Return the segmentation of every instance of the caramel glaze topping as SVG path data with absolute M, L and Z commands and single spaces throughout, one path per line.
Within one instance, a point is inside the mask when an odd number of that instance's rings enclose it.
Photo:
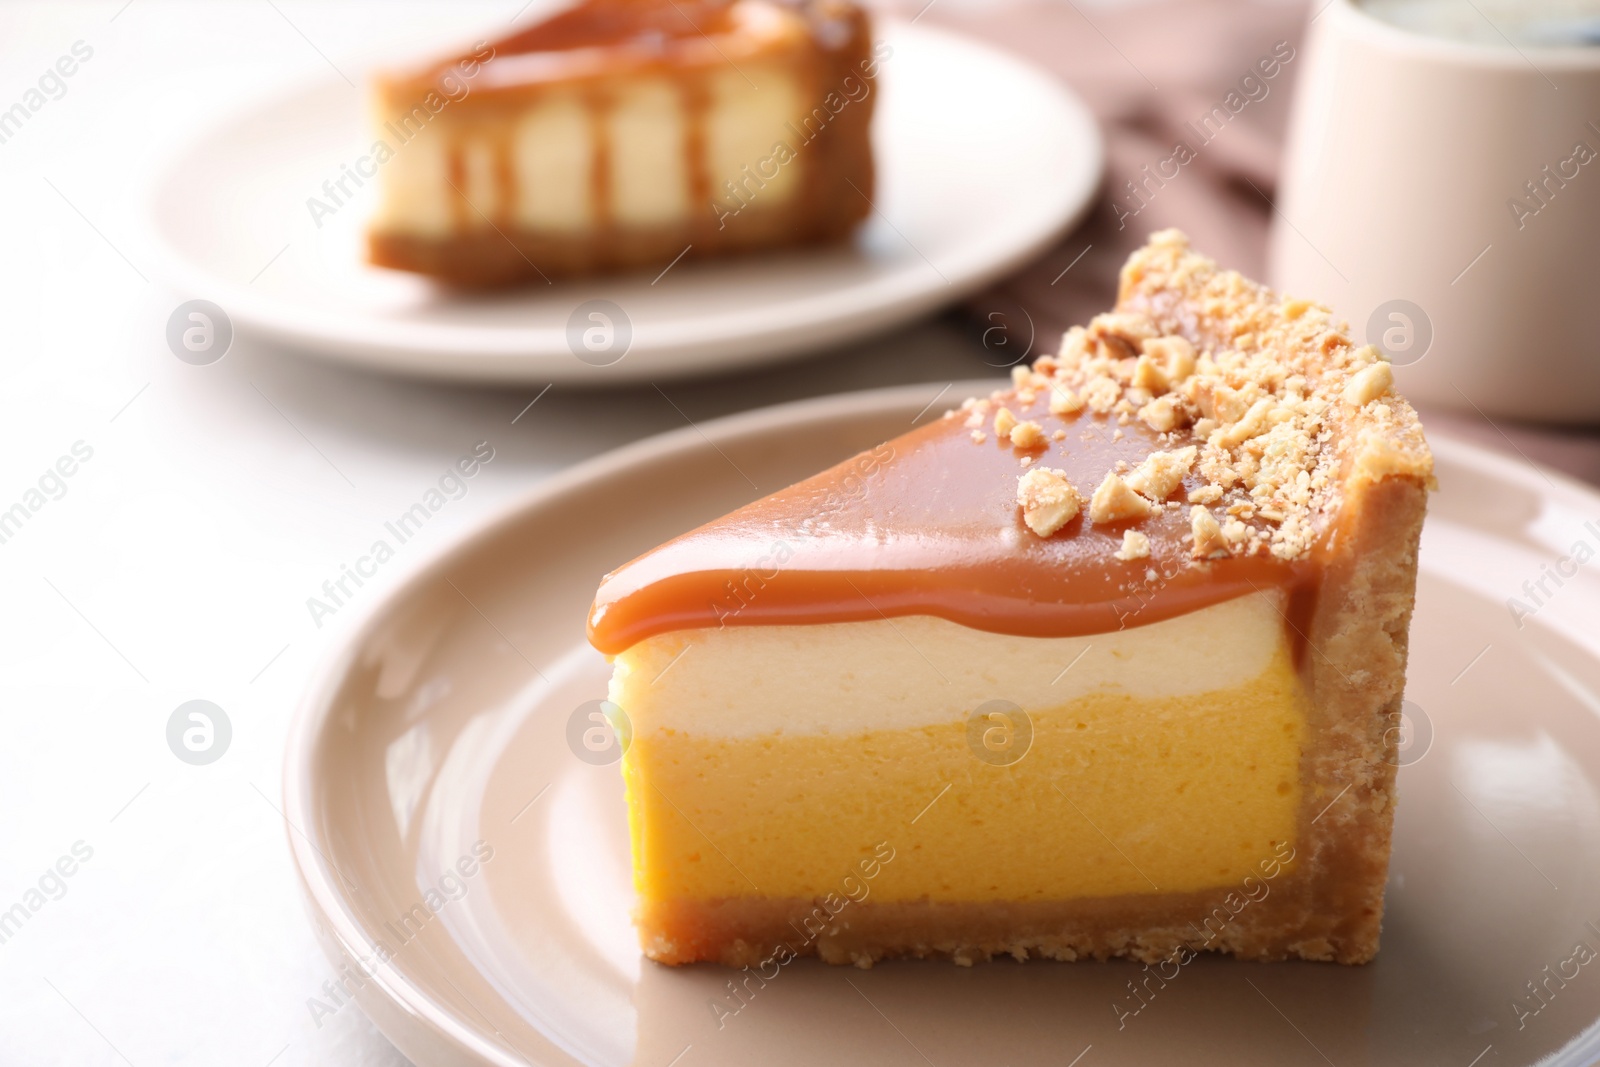
M 1285 633 L 1301 666 L 1322 576 L 1342 535 L 1344 489 L 1395 477 L 1431 483 L 1431 462 L 1414 411 L 1392 391 L 1392 372 L 1372 346 L 1354 347 L 1326 308 L 1278 295 L 1192 251 L 1181 232 L 1156 232 L 1122 269 L 1117 308 L 1067 332 L 1060 353 L 1013 370 L 1013 389 L 966 402 L 958 411 L 642 555 L 603 580 L 589 618 L 590 642 L 610 655 L 661 632 L 735 625 L 814 624 L 928 614 L 984 631 L 1024 636 L 1083 636 L 1156 622 L 1256 591 L 1282 592 Z
M 511 54 L 613 46 L 628 42 L 645 44 L 726 32 L 730 26 L 730 0 L 588 0 L 504 39 L 495 46 L 498 53 Z
M 1049 414 L 1047 392 L 1024 404 L 1013 390 L 999 399 L 1017 418 L 1038 422 L 1050 444 L 1028 453 L 996 435 L 990 423 L 975 431 L 959 411 L 677 538 L 606 576 L 589 617 L 590 641 L 611 656 L 646 638 L 674 630 L 732 625 L 812 624 L 928 614 L 984 631 L 1038 637 L 1091 635 L 1167 619 L 1255 591 L 1282 590 L 1289 594 L 1286 616 L 1292 629 L 1314 602 L 1314 562 L 1261 554 L 1194 561 L 1186 493 L 1204 483 L 1192 470 L 1163 511 L 1136 523 L 1093 524 L 1086 508 L 1050 537 L 1037 537 L 1023 525 L 1016 499 L 1017 476 L 1036 465 L 1060 469 L 1087 496 L 1109 470 L 1132 468 L 1169 442 L 1148 426 L 1084 410 L 1060 417 Z M 1149 557 L 1127 560 L 1115 556 L 1129 527 L 1149 537 Z
M 849 46 L 866 16 L 848 0 L 620 0 L 584 0 L 536 24 L 459 55 L 452 56 L 398 81 L 426 88 L 453 74 L 459 78 L 466 62 L 475 92 L 499 97 L 537 91 L 545 83 L 647 70 L 672 74 L 685 65 L 714 65 L 723 69 L 745 49 L 803 42 L 826 51 Z M 495 61 L 483 63 L 481 75 L 472 62 L 488 55 Z

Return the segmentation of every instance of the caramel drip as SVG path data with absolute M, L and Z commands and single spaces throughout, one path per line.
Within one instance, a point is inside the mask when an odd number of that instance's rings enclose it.
M 818 178 L 829 169 L 825 158 L 816 158 L 825 152 L 832 139 L 824 139 L 822 144 L 813 146 L 809 155 L 800 142 L 792 146 L 797 154 L 790 165 L 799 169 L 800 186 L 796 200 L 803 218 L 814 220 L 820 217 L 819 202 L 822 192 Z M 809 107 L 821 102 L 823 95 L 823 75 L 836 73 L 833 63 L 821 64 L 806 64 L 803 70 L 803 86 L 802 105 Z M 790 129 L 796 129 L 791 121 Z
M 715 217 L 709 141 L 706 122 L 711 106 L 711 96 L 705 72 L 698 72 L 679 79 L 685 115 L 685 143 L 684 154 L 688 169 L 689 228 L 691 241 L 700 243 Z
M 593 153 L 590 180 L 590 192 L 594 215 L 594 228 L 603 234 L 611 230 L 614 224 L 613 197 L 611 129 L 610 119 L 613 103 L 609 95 L 599 88 L 593 88 L 585 97 L 593 147 Z
M 463 139 L 453 137 L 447 147 L 447 174 L 454 195 L 450 198 L 452 222 L 455 230 L 461 230 L 473 225 L 477 214 L 471 210 L 468 195 Z
M 998 437 L 987 420 L 977 443 L 962 413 L 929 424 L 667 543 L 605 577 L 589 620 L 590 640 L 600 651 L 614 655 L 648 637 L 675 630 L 730 626 L 845 622 L 928 614 L 984 631 L 1027 636 L 1084 636 L 1155 622 L 1256 591 L 1286 592 L 1285 625 L 1300 650 L 1321 567 L 1317 559 L 1289 563 L 1266 554 L 1193 562 L 1185 493 L 1201 485 L 1193 471 L 1170 499 L 1175 505 L 1138 524 L 1152 544 L 1148 559 L 1116 559 L 1127 524 L 1094 525 L 1082 514 L 1049 539 L 1036 536 L 1022 524 L 1014 497 L 1023 454 Z M 1175 447 L 1144 425 L 1085 412 L 1063 418 L 1049 415 L 1045 396 L 1024 404 L 1013 396 L 1006 401 L 1017 416 L 1066 435 L 1033 455 L 1033 464 L 1061 469 L 1086 498 L 1119 461 L 1134 466 L 1156 449 Z
M 500 124 L 489 127 L 496 185 L 498 193 L 495 214 L 498 227 L 509 229 L 514 227 L 520 203 L 516 168 L 513 155 L 512 132 L 510 128 Z
M 495 43 L 496 54 L 518 54 L 613 46 L 644 38 L 669 42 L 725 32 L 730 25 L 731 0 L 590 0 Z

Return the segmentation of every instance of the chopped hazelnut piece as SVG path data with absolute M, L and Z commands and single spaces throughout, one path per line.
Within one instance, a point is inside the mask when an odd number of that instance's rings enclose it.
M 1213 483 L 1203 485 L 1187 494 L 1187 500 L 1192 504 L 1209 504 L 1220 500 L 1225 490 L 1219 485 Z
M 1189 377 L 1195 370 L 1196 362 L 1194 346 L 1184 337 L 1176 334 L 1147 340 L 1142 344 L 1142 353 L 1152 361 L 1166 380 L 1167 388 L 1175 386 Z
M 972 430 L 970 435 L 973 442 L 980 445 L 986 442 L 987 436 L 982 430 Z
M 1093 495 L 1090 504 L 1090 519 L 1096 523 L 1110 523 L 1119 521 L 1145 519 L 1155 511 L 1153 504 L 1130 488 L 1123 478 L 1109 471 Z
M 1133 490 L 1154 501 L 1162 501 L 1178 488 L 1184 477 L 1194 465 L 1198 452 L 1196 447 L 1191 446 L 1169 452 L 1153 452 L 1126 479 L 1127 485 Z
M 1195 357 L 1193 345 L 1184 337 L 1174 335 L 1144 340 L 1132 373 L 1132 385 L 1158 395 L 1167 392 L 1192 375 L 1195 369 Z
M 1097 337 L 1112 337 L 1120 341 L 1136 343 L 1157 336 L 1158 331 L 1149 318 L 1141 314 L 1121 312 L 1104 312 L 1093 317 L 1088 330 Z
M 1390 363 L 1380 360 L 1367 366 L 1352 376 L 1344 388 L 1343 397 L 1345 401 L 1359 408 L 1388 392 L 1393 385 L 1393 375 Z
M 1053 385 L 1049 403 L 1049 412 L 1053 415 L 1061 416 L 1074 413 L 1082 409 L 1084 405 L 1083 400 L 1071 390 L 1059 385 Z
M 1001 407 L 996 413 L 994 419 L 994 429 L 997 436 L 1003 439 L 1008 438 L 1012 430 L 1019 422 L 1014 415 L 1007 407 Z
M 1062 348 L 1059 354 L 1061 361 L 1069 365 L 1076 365 L 1088 354 L 1089 340 L 1086 330 L 1080 326 L 1072 326 L 1064 335 Z
M 1158 362 L 1146 352 L 1137 357 L 1131 381 L 1134 387 L 1146 390 L 1153 394 L 1165 393 L 1170 388 L 1170 381 Z
M 1223 424 L 1238 422 L 1245 417 L 1250 407 L 1250 400 L 1242 390 L 1236 390 L 1224 385 L 1219 385 L 1211 391 L 1212 399 L 1212 414 Z
M 1183 410 L 1172 396 L 1162 396 L 1151 401 L 1138 410 L 1138 416 L 1157 432 L 1166 433 L 1174 431 L 1182 425 L 1185 417 Z
M 1254 403 L 1244 415 L 1231 425 L 1217 431 L 1213 439 L 1218 446 L 1224 448 L 1232 448 L 1263 433 L 1269 427 L 1270 415 L 1275 405 L 1272 399 L 1262 398 Z
M 1228 547 L 1220 526 L 1208 510 L 1202 506 L 1196 506 L 1191 509 L 1191 534 L 1193 541 L 1192 555 L 1198 558 L 1211 558 L 1228 553 Z
M 1061 470 L 1041 467 L 1028 471 L 1018 479 L 1017 502 L 1022 511 L 1025 524 L 1039 537 L 1049 537 L 1078 515 L 1082 503 L 1080 495 Z
M 1047 438 L 1039 424 L 1030 420 L 1019 422 L 1011 429 L 1009 436 L 1011 444 L 1015 447 L 1031 451 L 1045 448 L 1048 443 Z
M 1137 530 L 1129 529 L 1124 532 L 1121 548 L 1115 553 L 1116 558 L 1129 561 L 1149 557 L 1151 550 L 1150 540 L 1146 534 Z
M 1088 382 L 1082 391 L 1082 396 L 1092 410 L 1101 414 L 1109 413 L 1120 398 L 1121 387 L 1115 379 L 1107 375 L 1101 375 Z

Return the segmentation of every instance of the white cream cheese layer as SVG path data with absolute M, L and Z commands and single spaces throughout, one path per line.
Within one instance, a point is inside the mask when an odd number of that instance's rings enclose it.
M 436 116 L 399 99 L 374 102 L 374 137 L 388 145 L 392 154 L 377 167 L 381 190 L 373 224 L 381 230 L 437 237 L 508 222 L 519 229 L 579 235 L 595 227 L 603 216 L 623 227 L 678 226 L 698 213 L 714 219 L 713 203 L 691 204 L 692 139 L 684 88 L 670 78 L 648 77 L 614 81 L 606 87 L 604 109 L 578 88 L 551 88 L 507 120 L 460 122 L 449 103 Z M 699 141 L 711 197 L 726 209 L 744 203 L 763 210 L 788 204 L 799 188 L 800 162 L 781 163 L 793 155 L 774 151 L 779 142 L 793 149 L 796 136 L 789 127 L 801 116 L 800 87 L 785 67 L 756 63 L 749 72 L 760 79 L 760 91 L 732 70 L 707 75 L 708 104 Z M 500 186 L 498 145 L 503 142 L 511 189 L 508 199 Z M 451 175 L 454 158 L 460 175 L 456 183 L 471 205 L 459 212 Z M 596 178 L 601 159 L 607 161 L 607 180 Z
M 1154 624 L 1084 637 L 1037 638 L 988 633 L 929 616 L 803 626 L 759 625 L 677 631 L 649 638 L 616 657 L 609 697 L 632 718 L 634 729 L 667 729 L 695 735 L 736 738 L 768 734 L 846 733 L 927 726 L 964 718 L 987 700 L 1008 700 L 1025 709 L 1056 707 L 1095 692 L 1118 691 L 1140 699 L 1210 693 L 1258 680 L 1289 643 L 1280 593 L 1255 593 Z

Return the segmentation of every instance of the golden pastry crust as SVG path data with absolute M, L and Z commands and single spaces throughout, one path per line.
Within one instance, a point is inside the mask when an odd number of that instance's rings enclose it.
M 1302 814 L 1302 851 L 1313 905 L 1291 951 L 1300 956 L 1363 963 L 1377 951 L 1395 802 L 1395 730 L 1401 705 L 1420 536 L 1428 490 L 1434 486 L 1432 458 L 1413 407 L 1392 390 L 1392 374 L 1371 348 L 1356 348 L 1325 306 L 1283 298 L 1191 251 L 1183 234 L 1165 230 L 1132 257 L 1122 272 L 1118 310 L 1149 314 L 1162 329 L 1178 333 L 1202 348 L 1222 346 L 1269 355 L 1287 374 L 1304 376 L 1308 394 L 1325 405 L 1314 452 L 1307 450 L 1302 469 L 1329 473 L 1320 490 L 1304 501 L 1313 530 L 1327 533 L 1320 595 L 1305 636 L 1312 651 L 1306 667 L 1313 696 L 1309 746 L 1301 769 L 1308 802 Z
M 826 962 L 867 968 L 883 958 L 948 959 L 963 965 L 997 958 L 1074 960 L 1127 958 L 1151 964 L 1208 951 L 1261 962 L 1295 957 L 1356 963 L 1371 957 L 1352 945 L 1344 923 L 1323 921 L 1317 909 L 1365 898 L 1364 872 L 1358 868 L 1345 885 L 1342 871 L 1311 873 L 1291 847 L 1281 856 L 1264 856 L 1255 874 L 1236 885 L 1196 892 L 1100 897 L 1068 901 L 863 901 L 737 898 L 706 902 L 653 901 L 636 916 L 645 953 L 654 961 L 675 965 L 710 960 L 733 967 L 769 970 L 795 957 L 814 956 Z

